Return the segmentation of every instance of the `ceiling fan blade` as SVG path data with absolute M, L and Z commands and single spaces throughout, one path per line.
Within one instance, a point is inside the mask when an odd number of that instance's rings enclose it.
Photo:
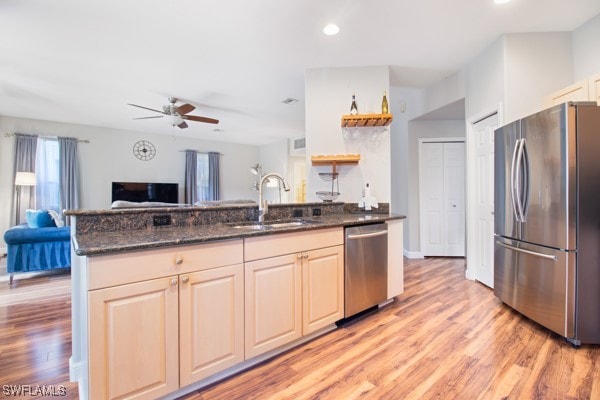
M 154 116 L 144 117 L 132 118 L 136 120 L 139 119 L 150 119 L 159 118 L 163 118 L 164 116 L 160 115 L 162 116 Z
M 188 126 L 186 122 L 184 121 L 178 125 L 177 126 L 182 129 L 187 128 Z
M 193 121 L 202 122 L 208 123 L 217 124 L 219 123 L 219 120 L 209 118 L 205 117 L 188 115 L 183 115 L 181 116 L 184 120 L 185 119 Z
M 196 107 L 188 103 L 187 103 L 177 107 L 176 112 L 181 115 L 187 114 L 188 113 L 194 110 Z
M 164 114 L 164 112 L 159 110 L 154 109 L 142 106 L 134 104 L 128 103 L 128 105 L 144 109 L 156 112 L 163 114 Z

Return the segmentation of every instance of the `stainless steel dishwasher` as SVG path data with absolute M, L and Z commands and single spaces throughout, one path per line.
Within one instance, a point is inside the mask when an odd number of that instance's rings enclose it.
M 382 223 L 345 228 L 345 318 L 374 306 L 387 300 L 387 225 Z

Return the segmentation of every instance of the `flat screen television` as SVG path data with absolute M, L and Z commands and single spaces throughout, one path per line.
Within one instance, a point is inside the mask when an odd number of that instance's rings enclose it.
M 119 200 L 135 202 L 155 202 L 178 203 L 178 183 L 161 183 L 139 182 L 112 182 L 112 202 Z

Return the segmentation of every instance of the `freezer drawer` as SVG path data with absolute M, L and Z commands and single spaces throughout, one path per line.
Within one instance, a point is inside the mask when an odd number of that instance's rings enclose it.
M 495 237 L 494 264 L 494 293 L 502 301 L 531 319 L 566 338 L 573 338 L 575 334 L 575 273 L 576 257 L 575 253 L 557 250 L 498 237 Z

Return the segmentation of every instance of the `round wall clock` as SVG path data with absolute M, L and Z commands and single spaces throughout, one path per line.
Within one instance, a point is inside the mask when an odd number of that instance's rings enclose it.
M 150 142 L 146 140 L 140 140 L 134 144 L 133 148 L 133 152 L 135 156 L 139 159 L 143 161 L 149 161 L 155 156 L 156 152 L 155 146 Z

